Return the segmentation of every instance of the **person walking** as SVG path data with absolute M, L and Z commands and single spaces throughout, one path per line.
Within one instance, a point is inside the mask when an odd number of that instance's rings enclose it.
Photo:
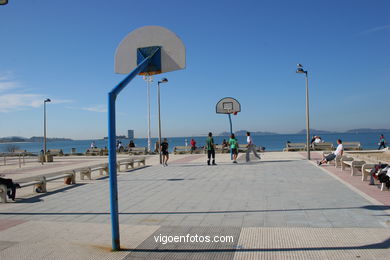
M 167 162 L 169 159 L 169 154 L 168 149 L 169 145 L 167 140 L 165 137 L 163 141 L 161 144 L 162 161 L 163 166 L 168 166 Z
M 213 133 L 209 132 L 208 137 L 206 140 L 206 147 L 208 158 L 207 164 L 210 165 L 210 162 L 212 156 L 212 165 L 216 165 L 215 160 L 215 144 L 213 139 L 212 134 Z
M 236 139 L 234 134 L 232 134 L 229 140 L 230 149 L 231 149 L 233 156 L 233 163 L 237 163 L 238 147 L 238 143 L 237 139 Z
M 378 149 L 379 151 L 382 147 L 385 148 L 386 148 L 386 140 L 383 134 L 382 135 L 381 133 L 380 138 L 378 145 L 379 145 Z
M 255 147 L 253 143 L 252 137 L 250 136 L 250 132 L 248 132 L 246 133 L 247 137 L 247 145 L 246 158 L 246 162 L 249 162 L 250 160 L 250 152 L 253 151 L 254 156 L 258 158 L 259 159 L 261 159 L 259 155 L 257 153 Z
M 193 139 L 192 138 L 190 142 L 191 148 L 191 155 L 194 151 L 195 153 L 196 147 L 196 141 Z

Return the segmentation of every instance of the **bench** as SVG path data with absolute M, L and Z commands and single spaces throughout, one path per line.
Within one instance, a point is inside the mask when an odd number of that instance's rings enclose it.
M 343 149 L 346 150 L 362 150 L 362 146 L 361 146 L 360 142 L 343 142 Z
M 311 145 L 313 150 L 316 151 L 330 151 L 334 150 L 333 144 L 329 142 L 325 142 L 321 143 L 312 143 L 312 145 Z
M 47 153 L 48 155 L 57 156 L 63 156 L 64 154 L 62 149 L 49 149 L 48 151 L 47 149 Z
M 224 148 L 223 145 L 216 145 L 215 148 L 215 152 L 218 153 L 228 153 L 230 152 L 230 148 L 225 146 Z
M 354 176 L 357 171 L 357 170 L 361 170 L 363 165 L 367 162 L 363 161 L 359 161 L 355 160 L 354 159 L 350 157 L 345 157 L 347 158 L 341 158 L 341 167 L 342 171 L 344 171 L 346 166 L 350 167 L 351 171 L 351 176 Z
M 97 155 L 99 156 L 108 155 L 108 149 L 98 148 L 90 148 L 86 151 L 85 155 L 89 156 L 89 155 L 93 156 L 97 156 Z
M 136 155 L 141 154 L 146 155 L 147 153 L 147 148 L 145 147 L 132 147 L 128 149 L 128 153 L 131 155 Z
M 136 158 L 132 159 L 127 159 L 121 160 L 117 162 L 117 169 L 120 173 L 121 169 L 120 165 L 125 165 L 125 169 L 128 170 L 129 168 L 130 165 L 132 169 L 133 167 L 134 169 L 134 163 L 138 163 L 138 167 L 142 166 L 141 165 L 141 164 L 145 166 L 146 164 L 146 159 L 144 158 Z
M 109 171 L 108 168 L 108 163 L 104 164 L 88 167 L 76 169 L 75 171 L 78 171 L 80 174 L 80 180 L 84 180 L 85 176 L 86 177 L 90 180 L 92 180 L 92 172 L 97 171 L 99 171 L 99 175 L 101 176 L 105 175 L 102 173 L 105 172 L 107 176 Z
M 76 183 L 75 172 L 73 171 L 68 171 L 58 175 L 49 177 L 41 176 L 37 177 L 37 179 L 33 181 L 23 183 L 19 183 L 21 188 L 32 186 L 33 188 L 33 192 L 36 193 L 38 188 L 39 188 L 42 193 L 46 193 L 47 191 L 47 182 L 63 178 L 65 183 L 69 182 L 69 184 L 74 184 Z M 6 203 L 7 201 L 7 191 L 10 189 L 7 189 L 5 185 L 0 185 L 0 202 L 2 203 Z M 70 178 L 70 181 L 67 181 L 68 178 Z
M 337 155 L 335 159 L 329 162 L 329 164 L 333 163 L 335 166 L 335 168 L 341 167 L 341 159 L 343 158 L 347 158 L 347 156 L 343 155 L 344 156 Z M 328 155 L 332 153 L 333 152 L 328 151 L 324 151 L 322 155 L 322 159 L 326 159 L 324 158 L 328 156 Z
M 108 176 L 109 175 L 108 164 L 106 163 L 98 166 L 92 167 L 90 169 L 91 172 L 95 171 L 99 171 L 99 175 L 101 176 L 105 175 L 104 174 Z
M 367 177 L 371 176 L 371 171 L 375 166 L 375 164 L 365 164 L 361 167 L 362 175 L 362 181 L 366 181 L 367 179 Z M 376 179 L 374 177 L 374 183 L 377 184 L 381 184 L 381 191 L 390 191 L 386 186 L 385 183 L 381 183 Z
M 65 171 L 61 174 L 49 177 L 45 177 L 45 181 L 44 192 L 46 192 L 46 182 L 47 182 L 59 179 L 64 178 L 64 183 L 69 185 L 72 184 L 76 184 L 76 172 L 73 170 L 68 170 L 70 171 Z M 70 177 L 70 181 L 68 180 Z M 68 181 L 69 183 L 69 184 L 67 183 Z
M 361 169 L 362 173 L 362 181 L 366 181 L 367 179 L 367 177 L 371 176 L 371 171 L 375 166 L 375 164 L 367 163 L 361 166 L 363 167 Z
M 45 179 L 41 177 L 36 180 L 24 183 L 21 183 L 20 186 L 22 188 L 30 186 L 34 187 L 33 188 L 33 192 L 35 193 L 37 188 L 41 188 L 41 190 L 43 190 Z M 7 189 L 6 185 L 2 185 L 4 184 L 0 185 L 0 203 L 6 203 L 7 201 L 7 191 L 10 191 L 10 189 Z
M 175 146 L 173 149 L 173 153 L 176 154 L 184 154 L 191 153 L 191 146 Z
M 287 152 L 292 151 L 302 151 L 306 150 L 306 146 L 307 147 L 305 143 L 286 143 L 286 147 L 282 150 Z
M 14 150 L 13 153 L 19 154 L 23 154 L 28 152 L 25 150 Z

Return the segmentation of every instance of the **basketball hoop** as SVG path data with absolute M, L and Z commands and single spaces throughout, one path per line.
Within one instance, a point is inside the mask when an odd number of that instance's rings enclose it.
M 241 107 L 239 102 L 235 99 L 230 97 L 227 97 L 222 99 L 217 103 L 216 108 L 216 113 L 225 114 L 236 114 L 241 111 Z
M 236 111 L 232 114 L 234 115 L 237 115 L 238 111 Z

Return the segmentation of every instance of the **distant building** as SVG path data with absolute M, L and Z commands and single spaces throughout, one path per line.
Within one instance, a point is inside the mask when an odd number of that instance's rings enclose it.
M 128 130 L 128 139 L 134 139 L 134 130 Z

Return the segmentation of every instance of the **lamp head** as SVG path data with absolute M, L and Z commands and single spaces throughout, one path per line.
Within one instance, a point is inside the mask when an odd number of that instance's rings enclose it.
M 303 65 L 301 64 L 297 64 L 297 68 L 296 73 L 300 73 L 307 74 L 307 70 L 306 72 L 303 68 Z
M 45 104 L 46 102 L 50 102 L 52 101 L 48 98 L 44 100 Z
M 157 82 L 160 83 L 167 83 L 168 81 L 168 79 L 167 78 L 163 78 L 159 81 Z

